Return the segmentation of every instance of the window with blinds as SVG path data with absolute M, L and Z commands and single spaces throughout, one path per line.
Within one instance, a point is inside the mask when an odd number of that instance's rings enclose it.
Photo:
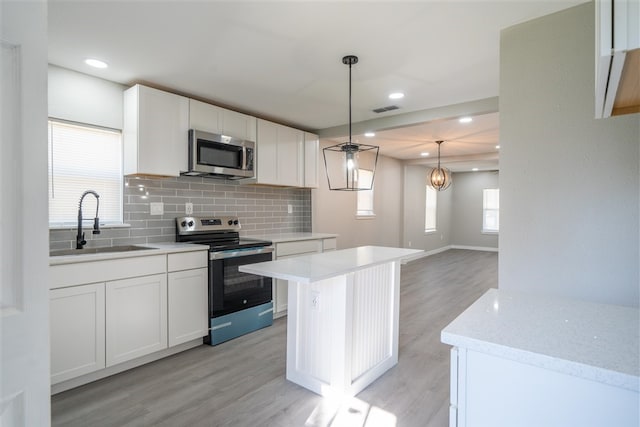
M 370 216 L 375 216 L 373 200 L 373 186 L 371 190 L 363 190 L 357 191 L 357 216 L 364 217 Z M 364 169 L 358 169 L 358 179 L 362 187 L 368 187 L 372 185 L 373 175 L 373 171 Z
M 482 232 L 497 233 L 499 230 L 499 189 L 483 189 L 483 225 Z
M 49 227 L 77 225 L 78 205 L 82 193 L 87 190 L 94 190 L 100 195 L 98 216 L 101 224 L 123 224 L 123 181 L 122 158 L 122 140 L 120 131 L 72 123 L 50 120 L 48 128 L 49 216 Z M 83 217 L 87 223 L 92 223 L 96 210 L 96 199 L 92 196 L 86 196 L 83 202 Z
M 432 232 L 436 231 L 437 196 L 437 192 L 434 188 L 429 185 L 426 185 L 425 196 L 425 232 Z

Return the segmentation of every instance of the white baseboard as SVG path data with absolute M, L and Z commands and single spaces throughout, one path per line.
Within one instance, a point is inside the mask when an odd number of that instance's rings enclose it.
M 452 249 L 452 246 L 448 245 L 450 246 L 446 246 L 428 251 L 425 251 L 425 252 L 424 256 L 429 256 L 434 255 L 439 253 L 444 252 L 450 249 Z
M 481 251 L 498 252 L 498 248 L 492 247 L 486 247 L 470 246 L 456 245 L 452 245 L 448 248 L 453 249 L 459 249 L 470 250 Z
M 52 395 L 104 378 L 163 358 L 195 347 L 203 345 L 203 339 L 199 338 L 194 340 L 181 344 L 144 356 L 109 367 L 55 384 L 51 385 L 51 395 Z

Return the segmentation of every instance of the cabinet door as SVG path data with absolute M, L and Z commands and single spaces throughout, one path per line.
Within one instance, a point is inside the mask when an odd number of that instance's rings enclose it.
M 101 369 L 105 367 L 105 283 L 98 283 L 59 289 L 50 290 L 50 332 L 51 354 L 51 383 L 54 384 Z
M 222 114 L 222 133 L 234 137 L 250 141 L 256 141 L 256 118 L 251 116 L 230 110 L 223 109 Z
M 319 160 L 319 136 L 306 132 L 304 134 L 304 187 L 309 188 L 318 188 Z
M 300 130 L 283 126 L 278 126 L 277 133 L 277 160 L 278 184 L 285 186 L 303 187 L 304 181 L 303 170 L 304 166 L 304 158 L 303 145 L 304 133 Z
M 278 135 L 277 128 L 277 124 L 263 120 L 258 120 L 257 131 L 257 182 L 260 184 L 267 184 L 278 185 L 277 173 L 278 171 L 277 158 L 277 139 Z
M 114 281 L 106 283 L 106 365 L 110 366 L 167 348 L 167 274 L 154 275 Z
M 140 85 L 136 85 L 124 92 L 124 127 L 123 131 L 124 153 L 124 175 L 134 174 L 168 176 L 179 176 L 181 171 L 186 171 L 188 166 L 187 160 L 189 115 L 189 102 L 188 98 Z
M 207 279 L 207 268 L 196 269 L 168 273 L 168 345 L 172 346 L 193 340 L 207 335 L 208 329 Z
M 223 109 L 219 107 L 196 100 L 193 99 L 189 99 L 189 125 L 191 129 L 194 129 L 218 134 L 222 133 L 222 117 Z

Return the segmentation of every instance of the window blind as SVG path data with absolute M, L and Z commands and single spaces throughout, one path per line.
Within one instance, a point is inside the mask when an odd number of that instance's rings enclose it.
M 50 120 L 48 141 L 49 153 L 49 226 L 77 225 L 78 204 L 82 193 L 87 190 L 94 190 L 100 195 L 99 208 L 100 224 L 121 224 L 123 220 L 123 182 L 122 159 L 122 140 L 120 131 Z M 83 202 L 83 216 L 87 222 L 92 222 L 96 209 L 96 198 L 87 195 Z
M 488 232 L 499 232 L 499 189 L 483 189 L 483 231 Z
M 425 231 L 427 232 L 436 231 L 437 196 L 437 192 L 434 188 L 429 185 L 426 185 L 425 196 Z
M 357 191 L 357 216 L 374 216 L 373 195 L 373 186 L 371 190 L 363 190 Z M 368 187 L 372 185 L 373 175 L 373 171 L 364 169 L 358 169 L 358 179 L 362 187 Z

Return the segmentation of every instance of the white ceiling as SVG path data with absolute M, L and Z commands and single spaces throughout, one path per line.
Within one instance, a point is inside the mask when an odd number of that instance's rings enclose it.
M 356 54 L 360 62 L 353 66 L 352 118 L 354 123 L 365 122 L 357 131 L 376 130 L 377 136 L 367 140 L 354 130 L 354 139 L 381 146 L 381 153 L 401 159 L 421 159 L 420 152 L 436 153 L 435 139 L 443 139 L 442 154 L 461 164 L 464 156 L 483 158 L 492 153 L 495 158 L 490 168 L 497 167 L 498 117 L 496 113 L 499 84 L 499 38 L 501 29 L 581 3 L 587 0 L 415 1 L 185 1 L 73 1 L 49 0 L 49 63 L 125 84 L 146 83 L 307 130 L 320 131 L 321 135 L 340 141 L 347 134 L 348 112 L 348 67 L 340 61 L 345 54 Z M 483 114 L 463 127 L 455 120 L 465 108 L 437 111 L 442 107 L 493 98 L 494 108 L 467 109 L 472 115 Z M 106 70 L 93 69 L 82 63 L 87 56 L 102 59 L 110 65 Z M 373 113 L 372 109 L 396 104 L 400 109 L 380 114 Z M 386 97 L 391 91 L 403 91 L 406 95 L 403 100 L 391 101 Z

